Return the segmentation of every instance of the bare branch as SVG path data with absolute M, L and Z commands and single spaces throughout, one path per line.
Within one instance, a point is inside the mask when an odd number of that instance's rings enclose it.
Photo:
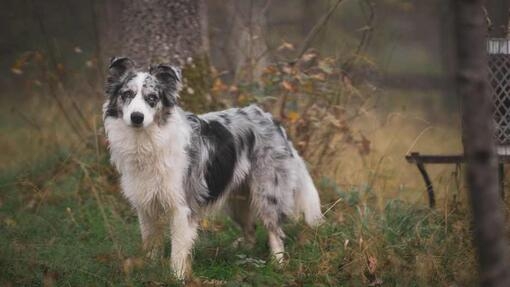
M 337 0 L 336 2 L 328 11 L 314 26 L 307 35 L 304 41 L 303 40 L 303 44 L 296 57 L 295 60 L 291 61 L 293 63 L 297 62 L 303 55 L 309 47 L 317 35 L 326 24 L 336 9 L 343 1 L 344 0 Z

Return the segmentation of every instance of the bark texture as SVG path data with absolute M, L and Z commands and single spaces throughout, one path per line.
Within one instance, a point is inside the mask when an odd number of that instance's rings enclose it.
M 101 42 L 105 64 L 113 56 L 125 56 L 134 60 L 139 67 L 147 67 L 151 64 L 165 63 L 180 66 L 183 70 L 183 89 L 181 93 L 181 104 L 186 108 L 196 112 L 202 112 L 210 109 L 213 102 L 209 95 L 209 89 L 211 85 L 211 79 L 208 53 L 209 49 L 207 15 L 207 8 L 204 0 L 106 0 L 103 4 L 100 15 L 104 17 L 101 21 Z
M 505 230 L 502 206 L 498 190 L 498 176 L 493 129 L 491 99 L 489 94 L 487 57 L 485 49 L 487 32 L 482 0 L 455 0 L 456 22 L 457 58 L 458 65 L 457 78 L 457 87 L 459 95 L 463 101 L 463 137 L 464 153 L 467 161 L 466 176 L 472 204 L 475 242 L 477 247 L 480 266 L 480 282 L 482 286 L 510 286 L 509 271 L 507 261 L 507 246 L 504 236 Z
M 206 20 L 206 10 L 204 0 L 146 0 L 142 1 L 134 0 L 108 0 L 105 6 L 105 12 L 107 19 L 105 46 L 114 53 L 132 58 L 139 65 L 143 66 L 152 63 L 163 62 L 184 65 L 190 59 L 207 55 L 208 48 Z

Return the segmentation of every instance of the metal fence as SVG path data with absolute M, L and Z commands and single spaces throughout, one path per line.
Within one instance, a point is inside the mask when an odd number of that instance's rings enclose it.
M 502 38 L 492 38 L 487 40 L 487 47 L 489 66 L 489 81 L 494 105 L 493 116 L 495 123 L 495 133 L 496 143 L 501 147 L 506 147 L 510 146 L 510 40 Z

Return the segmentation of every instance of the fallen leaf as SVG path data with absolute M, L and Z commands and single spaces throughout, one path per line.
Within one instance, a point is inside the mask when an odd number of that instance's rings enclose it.
M 211 91 L 217 93 L 224 92 L 228 90 L 228 86 L 224 84 L 220 78 L 215 79 L 215 80 L 211 89 Z
M 23 71 L 21 69 L 17 68 L 11 68 L 11 72 L 14 74 L 19 75 L 23 74 Z
M 282 82 L 282 86 L 286 91 L 291 92 L 295 92 L 296 90 L 295 86 L 290 82 L 286 80 L 285 80 Z
M 295 50 L 295 49 L 294 45 L 288 42 L 284 41 L 283 42 L 277 49 L 279 51 L 287 50 L 291 51 Z
M 299 115 L 300 114 L 294 111 L 292 111 L 287 114 L 287 116 L 288 118 L 291 123 L 296 123 L 300 117 Z
M 123 261 L 123 265 L 122 266 L 124 274 L 128 275 L 131 274 L 132 271 L 137 268 L 141 268 L 143 266 L 144 262 L 141 258 L 128 258 Z
M 369 256 L 368 259 L 368 270 L 371 274 L 375 274 L 377 267 L 377 259 L 375 257 L 371 256 Z
M 43 275 L 43 285 L 44 287 L 48 287 L 55 286 L 58 278 L 58 274 L 57 272 L 49 271 L 45 271 Z

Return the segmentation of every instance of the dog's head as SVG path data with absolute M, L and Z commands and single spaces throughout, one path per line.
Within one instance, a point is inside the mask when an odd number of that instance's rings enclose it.
M 135 64 L 131 59 L 123 57 L 124 58 L 113 58 L 108 69 L 108 75 L 106 83 L 106 93 L 108 98 L 104 113 L 105 118 L 109 117 L 120 118 L 129 126 L 136 128 L 144 128 L 149 126 L 154 123 L 160 125 L 165 123 L 177 103 L 178 93 L 181 86 L 181 72 L 179 68 L 170 65 L 162 64 L 151 67 L 148 72 L 140 71 L 135 69 Z

